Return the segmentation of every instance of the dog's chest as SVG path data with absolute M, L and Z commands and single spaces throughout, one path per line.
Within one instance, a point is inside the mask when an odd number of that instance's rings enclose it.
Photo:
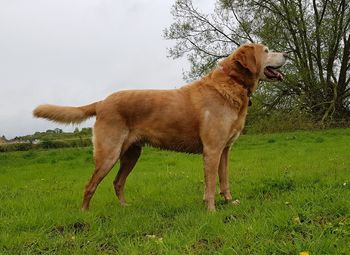
M 246 114 L 241 114 L 243 115 L 237 115 L 232 118 L 231 119 L 229 123 L 227 123 L 229 127 L 227 137 L 227 145 L 229 146 L 231 145 L 237 140 L 241 133 L 244 127 L 246 116 Z

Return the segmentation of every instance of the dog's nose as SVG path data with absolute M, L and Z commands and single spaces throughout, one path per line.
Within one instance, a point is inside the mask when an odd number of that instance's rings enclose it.
M 283 52 L 283 56 L 286 58 L 289 58 L 290 54 L 290 53 L 294 52 L 291 50 L 289 51 Z

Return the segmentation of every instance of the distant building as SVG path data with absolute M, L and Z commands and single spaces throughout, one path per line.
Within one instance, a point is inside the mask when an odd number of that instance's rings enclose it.
M 58 134 L 63 133 L 63 130 L 58 128 L 56 128 L 53 130 L 48 129 L 50 130 L 46 130 L 46 133 Z
M 26 144 L 31 142 L 28 140 L 23 140 L 13 139 L 8 141 L 5 143 L 12 144 Z
M 1 136 L 3 137 L 0 137 L 0 144 L 8 143 L 7 142 L 7 140 L 5 136 Z
M 54 132 L 58 134 L 59 133 L 63 133 L 63 130 L 58 128 L 56 128 L 55 127 Z
M 36 139 L 32 141 L 32 144 L 40 144 L 41 142 L 41 140 L 37 139 Z

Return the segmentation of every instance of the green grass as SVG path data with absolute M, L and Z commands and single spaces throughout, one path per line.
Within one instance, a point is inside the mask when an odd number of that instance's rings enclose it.
M 131 206 L 123 208 L 117 202 L 112 185 L 118 166 L 104 179 L 93 198 L 90 211 L 83 213 L 79 211 L 84 186 L 92 172 L 92 148 L 74 148 L 0 153 L 0 254 L 240 254 L 298 254 L 304 250 L 312 254 L 350 254 L 350 128 L 324 131 L 241 136 L 231 151 L 230 162 L 230 180 L 233 196 L 240 199 L 241 204 L 234 206 L 224 204 L 218 194 L 216 213 L 207 213 L 202 201 L 203 183 L 202 156 L 181 154 L 145 148 L 139 161 L 126 183 L 126 197 Z

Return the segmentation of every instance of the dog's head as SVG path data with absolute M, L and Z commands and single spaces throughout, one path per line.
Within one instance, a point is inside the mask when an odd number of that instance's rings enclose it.
M 254 84 L 252 90 L 254 91 L 257 84 L 259 80 L 268 81 L 274 81 L 283 79 L 283 74 L 279 70 L 286 62 L 288 54 L 284 52 L 273 52 L 268 49 L 268 47 L 262 44 L 244 44 L 234 51 L 232 54 L 222 61 L 220 63 L 221 66 L 226 73 L 232 77 L 237 79 L 244 80 L 244 82 L 250 84 Z

